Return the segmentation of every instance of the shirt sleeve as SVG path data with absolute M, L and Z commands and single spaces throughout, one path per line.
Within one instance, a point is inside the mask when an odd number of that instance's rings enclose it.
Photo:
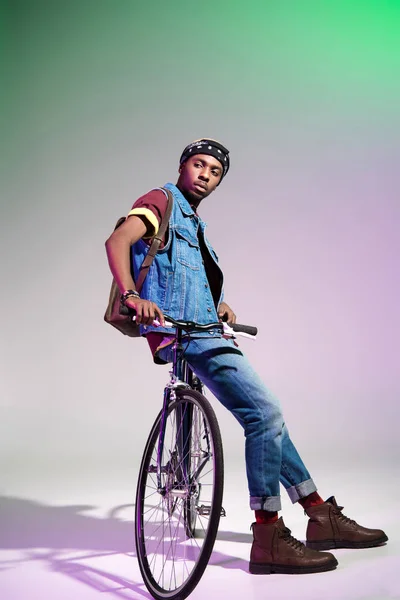
M 134 215 L 140 217 L 148 228 L 144 239 L 148 239 L 154 237 L 158 232 L 159 228 L 167 207 L 167 198 L 164 192 L 160 189 L 155 189 L 140 197 L 134 204 L 131 211 L 128 213 L 127 218 Z

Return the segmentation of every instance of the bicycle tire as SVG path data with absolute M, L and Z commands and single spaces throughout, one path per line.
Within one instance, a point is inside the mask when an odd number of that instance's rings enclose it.
M 217 419 L 209 401 L 199 392 L 189 389 L 177 389 L 175 399 L 169 406 L 165 430 L 165 441 L 162 463 L 163 488 L 157 489 L 155 467 L 162 412 L 158 416 L 152 428 L 146 444 L 140 467 L 137 487 L 135 509 L 135 538 L 138 561 L 143 580 L 150 594 L 157 600 L 182 600 L 190 594 L 199 582 L 209 561 L 217 533 L 221 512 L 224 474 L 222 440 Z M 174 425 L 174 420 L 180 413 L 184 414 L 189 406 L 194 413 L 192 426 L 195 418 L 202 423 L 201 431 L 195 433 L 191 426 L 190 456 L 189 474 L 184 480 L 181 475 L 185 469 L 177 457 L 174 440 L 182 427 L 178 420 Z M 197 512 L 195 521 L 200 525 L 200 536 L 195 536 L 193 511 Z M 202 459 L 193 470 L 193 454 Z M 200 487 L 202 495 L 200 507 L 198 494 L 200 479 L 202 479 Z M 194 439 L 199 447 L 194 451 Z M 188 511 L 188 500 L 192 503 Z

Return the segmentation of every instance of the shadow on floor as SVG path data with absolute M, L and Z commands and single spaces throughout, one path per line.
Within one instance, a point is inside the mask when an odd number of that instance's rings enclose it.
M 9 568 L 16 563 L 36 560 L 44 562 L 48 569 L 62 573 L 99 591 L 107 591 L 119 598 L 132 598 L 132 590 L 141 598 L 151 599 L 141 582 L 128 581 L 105 571 L 93 567 L 81 562 L 93 558 L 119 554 L 135 557 L 134 526 L 134 505 L 125 505 L 113 508 L 105 517 L 101 518 L 85 514 L 97 507 L 89 505 L 50 506 L 32 500 L 3 496 L 0 500 L 0 549 L 25 551 L 19 560 L 0 562 L 0 571 Z M 248 562 L 241 559 L 213 551 L 210 563 L 224 568 L 248 571 Z M 248 535 L 222 531 L 218 533 L 218 540 L 249 543 L 252 539 Z M 61 554 L 81 551 L 85 554 L 76 558 L 63 558 Z

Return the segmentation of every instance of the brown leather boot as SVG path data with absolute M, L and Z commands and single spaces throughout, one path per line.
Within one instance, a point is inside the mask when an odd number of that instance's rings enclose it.
M 252 523 L 254 540 L 252 546 L 249 567 L 250 574 L 263 574 L 280 573 L 289 574 L 312 573 L 335 569 L 338 563 L 336 559 L 332 554 L 319 552 L 309 549 L 302 543 L 291 536 L 291 531 L 285 527 L 282 517 L 273 524 Z
M 342 512 L 343 507 L 337 505 L 335 498 L 332 496 L 322 504 L 308 508 L 305 511 L 310 518 L 308 523 L 306 536 L 307 540 L 306 544 L 310 548 L 318 550 L 323 550 L 335 548 L 364 548 L 377 546 L 387 541 L 389 539 L 382 530 L 376 529 L 369 529 L 360 525 L 355 521 L 348 518 Z

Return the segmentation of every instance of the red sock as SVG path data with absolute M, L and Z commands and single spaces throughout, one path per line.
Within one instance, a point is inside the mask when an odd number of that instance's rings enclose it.
M 267 511 L 263 510 L 255 510 L 255 512 L 256 522 L 260 524 L 271 524 L 277 521 L 278 519 L 278 512 Z
M 324 501 L 319 495 L 316 491 L 307 496 L 298 500 L 299 504 L 305 509 L 325 503 L 324 502 Z

